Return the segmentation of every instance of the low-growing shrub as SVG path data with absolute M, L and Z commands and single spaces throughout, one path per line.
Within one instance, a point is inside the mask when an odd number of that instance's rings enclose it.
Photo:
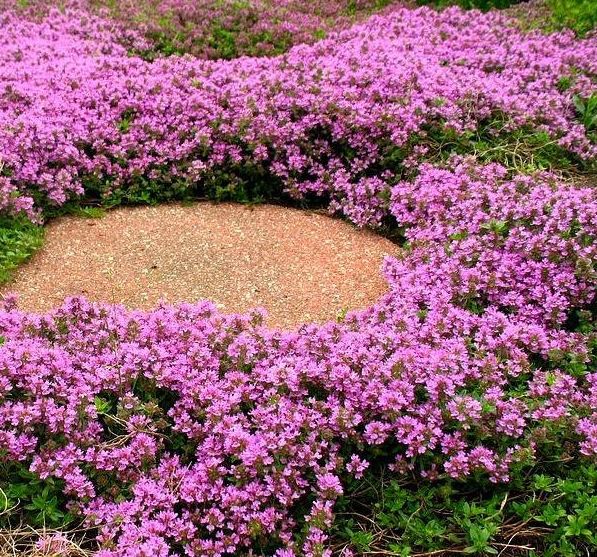
M 97 533 L 98 557 L 162 555 L 328 555 L 332 548 L 349 542 L 358 553 L 368 546 L 401 550 L 440 544 L 472 552 L 491 552 L 506 543 L 507 520 L 532 520 L 531 530 L 542 534 L 537 546 L 551 540 L 572 556 L 594 546 L 592 493 L 574 494 L 579 478 L 590 476 L 597 449 L 596 378 L 593 367 L 597 190 L 566 185 L 550 174 L 510 177 L 501 165 L 478 166 L 473 160 L 453 160 L 452 169 L 423 165 L 415 181 L 402 181 L 392 188 L 388 210 L 403 228 L 407 243 L 403 256 L 385 261 L 390 291 L 368 310 L 348 313 L 338 324 L 306 325 L 296 332 L 273 331 L 261 326 L 261 314 L 221 315 L 211 303 L 187 304 L 144 312 L 72 299 L 52 313 L 40 317 L 16 310 L 9 299 L 0 315 L 0 433 L 4 465 L 11 470 L 0 487 L 16 504 L 20 492 L 24 500 L 14 511 L 25 523 L 74 516 Z M 376 493 L 362 494 L 357 482 L 368 469 L 379 482 Z M 404 514 L 425 496 L 430 503 L 410 519 L 415 529 L 403 532 Z M 364 500 L 375 526 L 352 516 Z M 352 514 L 334 522 L 335 505 L 344 494 L 339 509 Z M 362 200 L 347 210 L 379 210 Z M 474 491 L 473 500 L 465 505 L 466 484 Z M 22 485 L 23 468 L 36 475 Z M 494 483 L 501 500 L 486 494 Z M 530 497 L 532 489 L 541 495 L 538 502 Z M 563 496 L 549 500 L 549 489 Z
M 456 5 L 464 9 L 478 9 L 486 11 L 494 8 L 497 9 L 503 9 L 524 1 L 526 0 L 417 0 L 418 4 L 427 5 L 432 5 L 440 7 L 452 6 Z
M 97 209 L 80 209 L 77 199 L 98 204 L 147 203 L 198 196 L 244 200 L 315 196 L 359 226 L 388 227 L 402 242 L 400 254 L 383 263 L 389 291 L 374 305 L 322 325 L 308 324 L 293 332 L 266 329 L 259 309 L 246 315 L 223 315 L 209 302 L 158 307 L 146 312 L 73 298 L 45 316 L 21 312 L 9 296 L 0 307 L 0 544 L 28 530 L 20 546 L 75 555 L 97 550 L 96 557 L 250 556 L 305 557 L 375 553 L 454 552 L 470 554 L 583 555 L 595 551 L 595 460 L 597 456 L 597 380 L 595 356 L 597 189 L 577 185 L 545 170 L 590 170 L 594 162 L 594 82 L 597 41 L 566 34 L 523 33 L 504 15 L 450 10 L 395 10 L 311 45 L 299 45 L 277 58 L 213 61 L 181 56 L 140 58 L 129 53 L 147 47 L 147 33 L 122 28 L 111 19 L 67 6 L 64 10 L 3 11 L 0 41 L 0 208 L 6 219 L 8 266 L 30 249 L 39 229 L 27 220 L 62 210 L 98 216 Z M 233 56 L 240 32 L 225 27 L 215 40 Z M 164 53 L 178 53 L 175 41 L 164 39 Z M 71 543 L 66 531 L 86 533 Z
M 544 33 L 551 33 L 568 29 L 573 30 L 578 37 L 586 36 L 593 31 L 597 20 L 595 14 L 597 10 L 597 3 L 593 0 L 531 0 L 514 5 L 508 10 L 509 14 L 517 18 L 520 26 L 528 31 L 538 30 Z
M 519 32 L 512 21 L 495 12 L 484 15 L 452 8 L 441 12 L 424 9 L 396 10 L 313 45 L 297 46 L 283 56 L 269 59 L 243 58 L 228 62 L 175 57 L 157 59 L 152 63 L 127 55 L 114 24 L 81 11 L 52 12 L 40 21 L 30 21 L 8 11 L 2 15 L 5 30 L 0 43 L 0 77 L 5 84 L 0 121 L 0 147 L 5 165 L 0 180 L 0 209 L 30 213 L 83 195 L 110 200 L 144 202 L 200 195 L 237 199 L 286 194 L 299 197 L 311 194 L 329 196 L 337 207 L 347 206 L 357 195 L 382 205 L 391 185 L 425 161 L 452 150 L 458 154 L 482 152 L 482 159 L 520 166 L 520 152 L 532 153 L 534 169 L 591 163 L 596 152 L 577 101 L 592 97 L 596 39 L 576 40 L 569 34 L 549 36 Z
M 597 2 L 594 0 L 547 0 L 547 4 L 549 8 L 552 21 L 555 27 L 565 27 L 573 29 L 581 36 L 593 30 L 597 24 Z
M 335 539 L 343 555 L 377 553 L 387 555 L 427 554 L 452 548 L 452 553 L 480 555 L 563 557 L 591 554 L 597 546 L 597 495 L 594 487 L 597 483 L 597 470 L 593 464 L 580 463 L 569 455 L 554 454 L 543 462 L 526 467 L 521 462 L 507 484 L 496 485 L 479 476 L 465 481 L 398 478 L 392 472 L 379 470 L 368 474 L 361 480 L 353 480 L 337 506 L 337 519 L 334 527 Z
M 521 20 L 522 27 L 528 29 L 540 29 L 545 32 L 553 32 L 566 28 L 574 30 L 578 36 L 583 36 L 592 31 L 597 23 L 597 2 L 593 0 L 418 0 L 418 5 L 430 5 L 442 8 L 456 5 L 466 9 L 479 9 L 484 10 L 514 8 L 509 12 Z

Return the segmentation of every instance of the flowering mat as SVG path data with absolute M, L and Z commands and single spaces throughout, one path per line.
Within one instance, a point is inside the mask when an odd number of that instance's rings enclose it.
M 256 4 L 247 29 L 220 13 L 206 32 L 200 3 L 177 1 L 114 13 L 113 2 L 78 2 L 55 8 L 46 3 L 4 2 L 0 18 L 0 210 L 5 218 L 36 222 L 87 203 L 122 204 L 205 197 L 246 201 L 276 199 L 325 206 L 354 223 L 390 233 L 403 247 L 399 255 L 386 258 L 382 271 L 389 291 L 368 308 L 293 332 L 264 328 L 260 311 L 224 315 L 210 302 L 160 306 L 146 312 L 72 297 L 47 314 L 27 313 L 6 297 L 0 315 L 0 497 L 1 553 L 106 557 L 404 555 L 591 555 L 597 547 L 597 382 L 594 327 L 597 196 L 594 185 L 597 37 L 528 30 L 497 11 L 410 9 L 389 5 L 371 16 L 374 2 L 337 3 L 313 23 L 296 2 L 281 2 L 284 18 L 266 2 Z

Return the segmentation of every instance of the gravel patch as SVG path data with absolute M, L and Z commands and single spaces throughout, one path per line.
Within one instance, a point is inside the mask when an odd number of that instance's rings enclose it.
M 267 325 L 293 329 L 305 322 L 323 322 L 336 318 L 340 311 L 367 307 L 386 291 L 387 285 L 380 272 L 380 266 L 385 255 L 397 254 L 398 246 L 372 232 L 357 229 L 348 223 L 322 214 L 270 205 L 247 206 L 235 204 L 214 204 L 206 202 L 186 206 L 175 204 L 150 207 L 121 208 L 110 211 L 101 219 L 62 217 L 47 224 L 45 245 L 31 260 L 16 272 L 12 281 L 1 289 L 0 293 L 12 292 L 19 295 L 19 307 L 40 313 L 59 305 L 66 296 L 82 294 L 93 300 L 120 303 L 132 308 L 151 309 L 162 299 L 168 302 L 212 300 L 225 312 L 242 312 L 260 305 L 268 310 Z

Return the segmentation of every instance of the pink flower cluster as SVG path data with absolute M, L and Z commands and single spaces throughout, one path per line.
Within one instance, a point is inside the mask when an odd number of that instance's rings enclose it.
M 152 42 L 176 52 L 184 52 L 203 58 L 216 58 L 246 55 L 259 56 L 277 54 L 298 43 L 312 43 L 330 32 L 345 28 L 385 3 L 374 0 L 357 0 L 350 2 L 343 0 L 318 0 L 307 2 L 296 0 L 131 0 L 119 3 L 117 8 L 100 12 L 126 25 L 135 27 Z M 91 7 L 99 8 L 112 5 L 108 0 L 90 0 Z
M 530 458 L 557 434 L 577 440 L 576 453 L 596 457 L 597 414 L 595 374 L 571 374 L 558 365 L 570 353 L 580 362 L 587 359 L 586 338 L 564 327 L 572 311 L 585 309 L 595 296 L 595 277 L 590 268 L 597 255 L 597 191 L 562 184 L 551 175 L 508 178 L 501 166 L 479 167 L 464 159 L 452 171 L 424 165 L 414 183 L 399 183 L 392 190 L 391 211 L 404 227 L 410 244 L 401 259 L 388 258 L 385 269 L 391 291 L 368 310 L 350 313 L 343 322 L 304 326 L 297 332 L 272 331 L 261 325 L 262 314 L 222 315 L 209 302 L 140 312 L 71 298 L 49 315 L 33 315 L 17 310 L 9 299 L 0 317 L 0 438 L 5 460 L 25 462 L 37 475 L 63 479 L 73 508 L 99 529 L 100 557 L 145 557 L 183 554 L 223 556 L 263 550 L 278 557 L 330 555 L 325 541 L 346 477 L 361 477 L 372 461 L 375 447 L 393 459 L 392 469 L 398 474 L 412 469 L 429 477 L 448 475 L 459 479 L 479 470 L 495 481 L 508 481 L 510 464 Z
M 7 9 L 0 16 L 0 211 L 27 212 L 33 219 L 47 203 L 61 204 L 93 187 L 126 188 L 137 179 L 151 179 L 167 189 L 181 182 L 198 189 L 216 172 L 258 165 L 292 194 L 318 193 L 358 225 L 375 225 L 391 217 L 403 228 L 407 243 L 400 257 L 387 259 L 383 268 L 390 290 L 376 304 L 337 323 L 304 325 L 297 333 L 266 329 L 260 311 L 247 315 L 222 315 L 208 302 L 143 312 L 71 298 L 49 315 L 25 314 L 6 299 L 0 317 L 0 461 L 21 462 L 38 475 L 63 480 L 71 508 L 98 530 L 99 557 L 223 556 L 227 555 L 328 556 L 327 538 L 335 504 L 350 477 L 361 478 L 382 453 L 394 472 L 461 478 L 480 471 L 496 482 L 508 480 L 511 464 L 532 458 L 564 435 L 575 458 L 597 457 L 597 373 L 569 372 L 566 361 L 589 362 L 587 339 L 570 326 L 595 301 L 597 190 L 565 184 L 549 173 L 511 177 L 504 167 L 455 158 L 444 168 L 420 163 L 415 180 L 400 180 L 392 161 L 399 150 L 415 165 L 425 158 L 420 141 L 433 126 L 470 131 L 497 115 L 509 127 L 527 126 L 546 131 L 565 148 L 587 159 L 597 152 L 574 115 L 572 94 L 589 95 L 597 68 L 597 39 L 577 40 L 570 34 L 522 34 L 498 14 L 396 10 L 312 45 L 299 45 L 277 58 L 212 61 L 183 57 L 162 58 L 150 63 L 126 53 L 117 24 L 78 8 L 29 19 Z M 575 81 L 566 93 L 557 88 L 561 77 Z M 145 41 L 131 31 L 125 41 Z
M 37 0 L 28 3 L 17 0 L 0 0 L 0 9 L 18 10 L 22 17 L 41 18 L 54 6 L 77 8 L 114 21 L 120 29 L 135 29 L 136 34 L 144 37 L 146 42 L 134 45 L 121 35 L 120 40 L 134 51 L 162 55 L 187 53 L 198 57 L 211 59 L 236 57 L 244 55 L 259 56 L 278 54 L 297 44 L 315 42 L 330 33 L 343 29 L 375 12 L 387 12 L 403 3 L 395 0 L 311 0 L 307 2 L 295 0 L 122 0 L 116 3 L 111 0 Z
M 597 72 L 597 39 L 576 40 L 570 32 L 553 35 L 523 34 L 503 15 L 460 11 L 394 10 L 312 45 L 298 45 L 280 57 L 209 61 L 177 56 L 148 62 L 126 53 L 118 25 L 81 10 L 49 11 L 45 18 L 29 20 L 10 10 L 0 14 L 3 32 L 0 41 L 0 211 L 27 211 L 34 218 L 34 207 L 62 203 L 76 195 L 129 187 L 140 179 L 152 180 L 163 188 L 184 187 L 201 192 L 215 172 L 230 175 L 255 166 L 293 195 L 313 192 L 332 197 L 332 208 L 339 208 L 360 224 L 376 224 L 387 209 L 388 186 L 396 180 L 396 157 L 402 153 L 413 164 L 425 158 L 420 146 L 430 128 L 466 131 L 497 118 L 494 133 L 523 126 L 548 132 L 559 145 L 587 159 L 597 154 L 574 112 L 572 95 L 588 96 L 595 89 L 590 77 Z M 564 76 L 574 83 L 564 92 L 557 85 Z M 130 32 L 130 41 L 144 41 Z
M 412 182 L 401 182 L 392 188 L 391 213 L 401 225 L 406 226 L 410 250 L 404 261 L 389 262 L 386 267 L 395 288 L 402 291 L 414 286 L 421 296 L 426 289 L 436 289 L 460 304 L 482 301 L 509 313 L 515 313 L 531 321 L 543 323 L 563 323 L 573 308 L 590 304 L 595 293 L 597 248 L 593 234 L 597 225 L 597 198 L 594 188 L 576 189 L 564 186 L 548 174 L 541 176 L 518 175 L 508 180 L 506 169 L 498 165 L 479 166 L 463 160 L 453 171 L 422 164 L 418 178 Z

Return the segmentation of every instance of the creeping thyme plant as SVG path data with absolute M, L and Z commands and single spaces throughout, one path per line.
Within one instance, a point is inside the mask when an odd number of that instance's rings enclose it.
M 10 296 L 0 309 L 0 545 L 53 556 L 93 552 L 97 557 L 409 555 L 589 555 L 597 551 L 597 392 L 595 316 L 597 197 L 595 188 L 597 39 L 590 33 L 523 31 L 515 21 L 500 12 L 412 9 L 385 2 L 318 3 L 314 24 L 294 2 L 217 2 L 219 30 L 201 28 L 209 2 L 125 3 L 67 2 L 63 4 L 2 2 L 0 46 L 0 239 L 20 248 L 0 254 L 0 266 L 12 267 L 35 248 L 42 219 L 91 200 L 107 205 L 191 198 L 317 200 L 356 225 L 392 232 L 402 249 L 383 263 L 389 291 L 371 307 L 326 324 L 305 324 L 297 332 L 268 329 L 259 308 L 247 315 L 221 314 L 210 301 L 138 311 L 73 297 L 45 315 L 24 313 Z M 239 29 L 231 17 L 252 9 L 251 29 Z

